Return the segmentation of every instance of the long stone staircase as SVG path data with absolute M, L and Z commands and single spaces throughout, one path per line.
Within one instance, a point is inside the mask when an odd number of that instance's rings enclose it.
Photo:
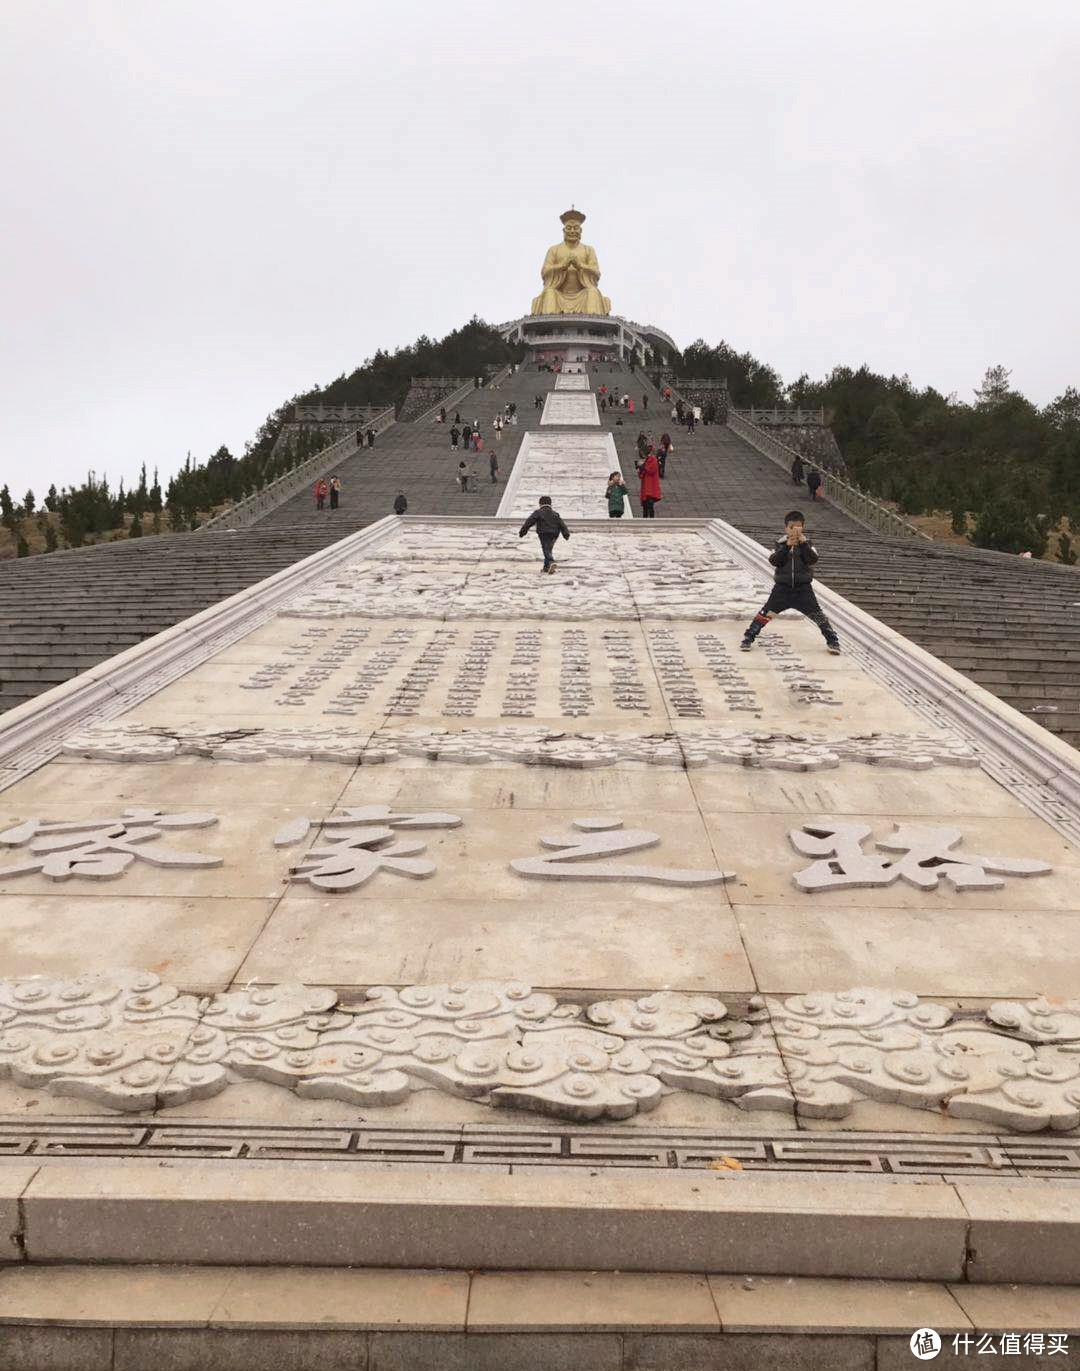
M 458 408 L 463 420 L 480 419 L 486 450 L 473 456 L 475 490 L 463 495 L 456 484 L 457 462 L 467 454 L 451 452 L 448 428 L 428 420 L 400 424 L 332 469 L 344 485 L 340 509 L 316 511 L 310 490 L 299 493 L 247 531 L 143 539 L 0 565 L 0 710 L 8 709 L 389 513 L 399 489 L 407 495 L 409 514 L 495 514 L 524 433 L 539 424 L 533 398 L 553 389 L 553 375 L 526 366 L 496 388 L 476 391 Z M 624 472 L 632 473 L 638 431 L 657 439 L 666 428 L 675 440 L 658 517 L 720 517 L 764 544 L 776 537 L 788 508 L 803 506 L 821 551 L 820 580 L 1076 746 L 1080 744 L 1080 574 L 1077 570 L 959 546 L 881 537 L 826 502 L 810 505 L 805 487 L 796 489 L 782 470 L 723 426 L 699 427 L 694 435 L 676 429 L 656 390 L 640 373 L 591 367 L 589 383 L 633 396 L 636 415 L 621 409 L 601 411 L 601 427 L 612 433 Z M 520 423 L 495 443 L 492 418 L 509 400 L 517 403 Z M 490 482 L 487 456 L 496 446 L 503 479 Z M 597 518 L 605 514 L 602 486 L 597 492 Z
M 396 424 L 377 439 L 374 448 L 363 448 L 326 472 L 339 477 L 344 491 L 338 511 L 317 511 L 310 488 L 288 500 L 261 520 L 259 526 L 323 531 L 327 542 L 356 530 L 391 512 L 398 491 L 406 494 L 409 515 L 493 515 L 502 495 L 502 482 L 491 483 L 489 457 L 495 450 L 505 479 L 526 429 L 535 423 L 533 404 L 536 376 L 516 375 L 493 387 L 476 390 L 461 405 L 449 407 L 445 426 L 429 419 Z M 479 419 L 485 450 L 474 454 L 451 450 L 450 429 L 456 412 L 470 424 Z M 496 413 L 512 400 L 518 404 L 519 426 L 506 428 L 498 441 L 492 425 Z M 472 468 L 471 491 L 463 494 L 456 483 L 458 463 L 466 459 Z

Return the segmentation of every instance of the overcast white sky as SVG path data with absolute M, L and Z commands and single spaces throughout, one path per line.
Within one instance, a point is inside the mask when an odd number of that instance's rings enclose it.
M 903 5 L 823 0 L 570 4 L 341 0 L 2 0 L 0 187 L 5 251 L 0 279 L 0 477 L 16 494 L 80 480 L 88 468 L 129 479 L 143 460 L 169 475 L 190 451 L 201 460 L 223 442 L 239 453 L 269 411 L 299 391 L 353 369 L 375 350 L 445 333 L 477 313 L 495 323 L 527 312 L 545 249 L 561 235 L 557 215 L 573 201 L 584 210 L 614 312 L 667 329 L 681 346 L 700 336 L 751 350 L 789 379 L 862 362 L 968 398 L 989 363 L 1011 366 L 1014 384 L 1041 405 L 1080 379 L 1080 278 L 1076 264 L 1080 194 L 1080 7 L 1072 0 L 907 0 Z

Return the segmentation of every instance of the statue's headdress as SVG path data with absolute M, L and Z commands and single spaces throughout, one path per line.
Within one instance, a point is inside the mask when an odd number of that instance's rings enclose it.
M 572 208 L 566 211 L 560 216 L 560 220 L 564 225 L 570 222 L 576 222 L 580 224 L 585 221 L 586 216 L 582 212 Z

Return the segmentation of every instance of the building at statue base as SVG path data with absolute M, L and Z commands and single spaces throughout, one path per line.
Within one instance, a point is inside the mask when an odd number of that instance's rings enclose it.
M 498 325 L 499 329 L 506 341 L 526 345 L 529 349 L 529 360 L 538 364 L 557 365 L 577 362 L 602 361 L 651 366 L 664 362 L 678 349 L 671 336 L 653 324 L 642 325 L 616 315 L 555 314 L 551 315 L 529 315 Z

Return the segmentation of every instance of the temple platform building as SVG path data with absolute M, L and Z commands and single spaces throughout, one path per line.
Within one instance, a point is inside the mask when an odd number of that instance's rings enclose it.
M 750 416 L 675 437 L 658 519 L 637 518 L 635 429 L 596 405 L 664 335 L 604 312 L 608 307 L 593 258 L 552 250 L 543 289 L 605 308 L 529 314 L 508 327 L 542 351 L 459 398 L 486 429 L 510 401 L 524 420 L 498 440 L 504 479 L 461 493 L 432 411 L 404 423 L 389 416 L 373 453 L 344 437 L 336 454 L 344 491 L 339 523 L 312 509 L 307 482 L 258 494 L 209 531 L 23 560 L 0 570 L 0 1368 L 141 1371 L 147 1367 L 368 1371 L 882 1371 L 914 1364 L 941 1342 L 942 1365 L 991 1354 L 1041 1361 L 1054 1349 L 1080 1355 L 1080 758 L 1068 712 L 1080 656 L 1080 574 L 877 528 L 840 490 L 807 513 L 820 555 L 816 588 L 841 645 L 832 654 L 815 624 L 792 612 L 773 620 L 748 653 L 742 633 L 773 586 L 767 555 L 794 500 L 778 440 Z M 550 495 L 571 535 L 543 574 L 536 534 L 518 535 L 541 495 Z M 623 519 L 608 519 L 607 478 L 620 471 L 631 493 Z M 646 372 L 634 390 L 659 408 L 660 392 Z M 586 362 L 593 329 L 611 352 Z M 386 513 L 406 483 L 409 514 Z
M 527 345 L 531 362 L 557 368 L 566 364 L 602 362 L 650 367 L 676 350 L 676 343 L 667 333 L 653 325 L 642 325 L 617 316 L 585 316 L 577 314 L 530 315 L 498 325 L 505 341 Z

